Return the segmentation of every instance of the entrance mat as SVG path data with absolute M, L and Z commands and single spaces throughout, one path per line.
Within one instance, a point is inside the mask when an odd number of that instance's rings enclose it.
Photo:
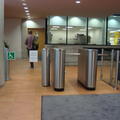
M 120 94 L 107 94 L 103 95 L 80 95 L 62 96 L 43 96 L 42 99 L 42 120 L 120 120 Z

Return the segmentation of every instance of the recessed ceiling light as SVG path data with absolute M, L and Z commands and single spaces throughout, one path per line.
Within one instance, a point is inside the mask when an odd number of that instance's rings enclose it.
M 26 13 L 29 13 L 29 10 L 25 10 Z
M 29 18 L 32 16 L 27 16 Z
M 29 14 L 27 17 L 31 17 Z
M 31 17 L 27 17 L 27 19 L 31 19 Z
M 27 8 L 29 7 L 24 7 L 25 10 L 29 9 Z
M 31 18 L 31 16 L 29 15 L 26 17 Z
M 75 3 L 78 4 L 80 3 L 80 0 L 76 0 Z
M 23 6 L 27 6 L 27 3 L 22 3 Z
M 27 14 L 26 12 L 26 15 L 30 15 L 29 11 Z

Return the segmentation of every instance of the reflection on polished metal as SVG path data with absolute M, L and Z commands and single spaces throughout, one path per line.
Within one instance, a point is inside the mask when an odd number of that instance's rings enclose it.
M 55 48 L 54 51 L 54 62 L 53 63 L 54 67 L 53 71 L 54 75 L 53 73 L 53 81 L 54 79 L 53 83 L 54 81 L 53 85 L 54 83 L 54 88 L 56 91 L 60 91 L 64 90 L 64 88 L 65 82 L 64 84 L 65 80 L 65 64 L 64 66 L 65 62 L 65 50 L 59 48 Z
M 113 70 L 114 64 L 113 66 L 114 62 L 114 49 L 112 49 L 111 54 L 111 58 L 110 71 L 110 81 L 111 85 L 113 81 Z
M 100 76 L 100 80 L 103 80 L 103 68 L 104 56 L 104 49 L 102 49 L 101 62 L 101 67 Z
M 10 79 L 9 76 L 9 66 L 8 55 L 9 49 L 4 47 L 4 59 L 5 71 L 5 80 L 9 80 Z
M 118 86 L 118 76 L 119 72 L 118 74 L 119 69 L 118 71 L 119 67 L 119 58 L 120 54 L 118 49 L 117 52 L 117 56 L 116 60 L 117 58 L 116 65 L 116 71 L 115 82 L 115 86 L 116 90 Z
M 42 53 L 42 86 L 46 87 L 44 86 L 50 86 L 50 52 L 48 48 L 43 48 Z
M 80 55 L 78 59 L 78 83 L 79 81 L 82 85 L 88 89 L 94 90 L 96 87 L 96 82 L 97 66 L 97 50 L 93 49 L 81 49 L 79 50 L 80 54 Z

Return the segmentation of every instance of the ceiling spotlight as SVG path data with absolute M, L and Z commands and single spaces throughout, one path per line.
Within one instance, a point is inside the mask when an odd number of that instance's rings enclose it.
M 22 3 L 23 6 L 27 6 L 27 3 Z
M 29 10 L 25 10 L 26 13 L 29 13 Z
M 24 7 L 25 10 L 29 9 L 27 8 L 29 7 Z
M 76 0 L 75 2 L 76 4 L 80 4 L 80 0 Z
M 25 14 L 28 16 L 31 14 L 29 12 Z
M 31 16 L 29 15 L 26 17 L 31 18 Z
M 31 19 L 31 17 L 27 17 L 27 19 Z

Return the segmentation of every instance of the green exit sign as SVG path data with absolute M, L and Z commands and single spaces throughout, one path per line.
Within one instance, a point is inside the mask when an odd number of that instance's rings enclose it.
M 15 52 L 8 52 L 8 60 L 15 60 Z

